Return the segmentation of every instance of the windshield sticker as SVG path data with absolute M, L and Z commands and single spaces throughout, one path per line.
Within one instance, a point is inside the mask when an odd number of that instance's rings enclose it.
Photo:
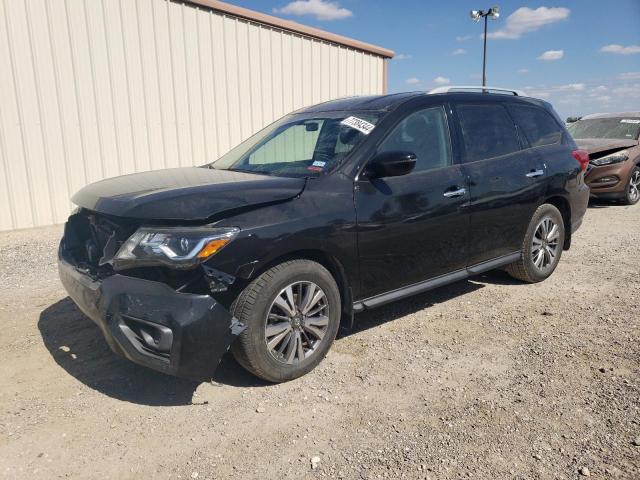
M 635 124 L 640 124 L 640 119 L 622 119 L 621 118 L 620 123 Z
M 327 164 L 326 163 L 325 161 L 314 161 L 312 164 L 312 166 L 317 167 L 323 167 Z
M 342 121 L 341 124 L 348 126 L 357 130 L 366 135 L 368 135 L 375 127 L 375 125 L 354 116 L 350 116 Z

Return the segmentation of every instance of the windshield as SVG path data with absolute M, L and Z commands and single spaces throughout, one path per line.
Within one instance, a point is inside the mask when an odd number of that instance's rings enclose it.
M 640 130 L 640 118 L 604 118 L 580 120 L 568 126 L 568 130 L 575 139 L 594 138 L 629 139 L 637 140 Z
M 248 139 L 211 164 L 210 168 L 283 176 L 297 177 L 318 176 L 333 170 L 368 135 L 380 118 L 380 114 L 376 112 L 325 112 L 318 114 L 291 114 L 277 121 Z

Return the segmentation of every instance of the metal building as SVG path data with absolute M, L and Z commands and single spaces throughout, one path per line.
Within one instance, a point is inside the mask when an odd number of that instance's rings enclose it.
M 68 198 L 83 185 L 108 177 L 152 169 L 202 164 L 214 159 L 274 119 L 303 106 L 343 96 L 386 92 L 387 61 L 394 53 L 388 50 L 214 0 L 175 1 L 171 0 L 0 0 L 0 227 L 0 231 L 64 222 L 72 207 Z

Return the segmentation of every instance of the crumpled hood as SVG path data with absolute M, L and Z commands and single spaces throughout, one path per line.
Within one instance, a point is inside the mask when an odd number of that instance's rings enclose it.
M 146 220 L 170 220 L 203 221 L 229 210 L 239 209 L 291 199 L 299 194 L 304 188 L 305 179 L 278 177 L 197 167 L 186 167 L 144 172 L 106 179 L 89 185 L 83 188 L 72 197 L 72 201 L 80 207 L 110 215 Z
M 605 151 L 614 150 L 636 146 L 638 145 L 638 141 L 630 139 L 629 140 L 621 139 L 599 138 L 587 138 L 583 139 L 574 139 L 579 148 L 586 150 L 590 154 L 596 154 Z

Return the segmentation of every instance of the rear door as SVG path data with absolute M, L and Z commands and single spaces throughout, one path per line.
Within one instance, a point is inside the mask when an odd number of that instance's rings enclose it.
M 417 154 L 416 168 L 405 176 L 370 179 L 361 177 L 355 184 L 355 199 L 358 223 L 358 239 L 362 284 L 362 297 L 369 297 L 464 268 L 466 259 L 469 218 L 464 206 L 468 199 L 467 181 L 460 165 L 454 163 L 446 105 L 436 104 L 430 99 L 428 106 L 414 108 L 406 113 L 390 131 L 370 157 L 388 151 L 409 151 Z
M 540 203 L 545 189 L 545 169 L 540 157 L 527 148 L 510 114 L 501 102 L 460 102 L 455 106 L 464 152 L 463 169 L 469 180 L 470 194 L 470 237 L 468 265 L 472 265 L 519 251 L 529 222 L 535 210 Z
M 564 128 L 549 111 L 539 106 L 516 103 L 510 103 L 507 108 L 517 125 L 524 139 L 534 155 L 536 155 L 543 166 L 548 182 L 555 171 L 554 166 L 562 166 L 568 162 L 571 166 L 575 167 L 574 159 L 571 154 L 571 148 L 567 145 L 562 143 Z

